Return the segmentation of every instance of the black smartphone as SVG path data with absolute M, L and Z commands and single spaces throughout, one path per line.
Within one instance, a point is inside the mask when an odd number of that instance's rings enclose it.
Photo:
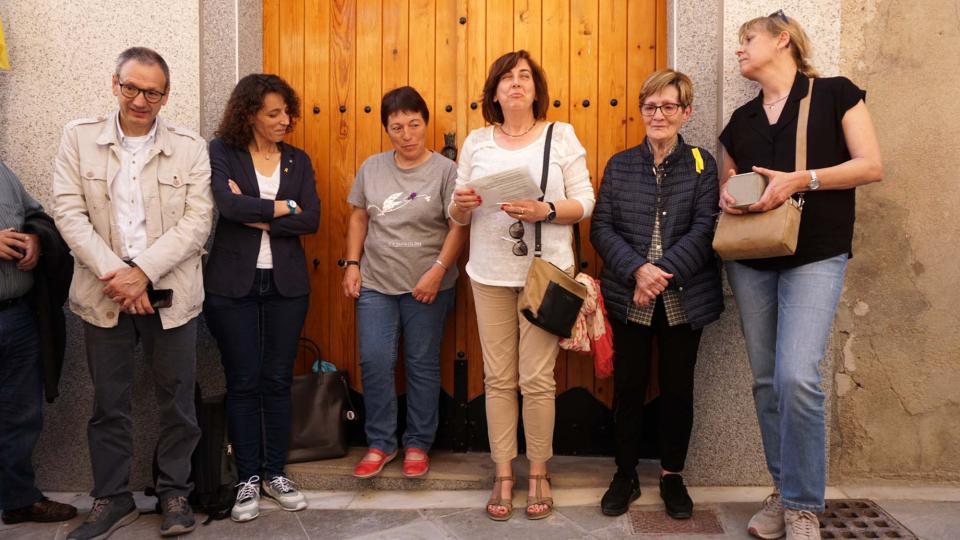
M 161 308 L 170 308 L 172 304 L 173 289 L 148 289 L 147 294 L 152 308 L 156 309 Z

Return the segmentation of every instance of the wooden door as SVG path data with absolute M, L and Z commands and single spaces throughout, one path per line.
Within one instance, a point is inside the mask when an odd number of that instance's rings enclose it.
M 483 126 L 479 95 L 490 63 L 504 52 L 527 48 L 546 71 L 551 97 L 549 119 L 571 123 L 586 149 L 591 178 L 596 188 L 607 159 L 614 153 L 642 141 L 643 129 L 638 107 L 640 86 L 649 72 L 666 65 L 666 0 L 264 0 L 264 71 L 282 76 L 296 89 L 302 101 L 302 118 L 287 141 L 305 149 L 313 160 L 322 207 L 320 232 L 304 241 L 313 287 L 304 334 L 319 344 L 325 358 L 348 370 L 353 388 L 362 393 L 359 374 L 353 302 L 340 293 L 340 271 L 333 262 L 343 255 L 349 207 L 345 201 L 357 168 L 367 156 L 391 148 L 379 120 L 379 98 L 389 89 L 408 84 L 423 94 L 431 113 L 428 147 L 439 151 L 451 136 L 458 148 L 470 130 Z M 471 295 L 464 277 L 458 282 L 456 310 L 449 319 L 442 354 L 443 420 L 437 444 L 463 450 L 485 447 L 482 360 Z M 609 450 L 612 381 L 595 379 L 590 357 L 562 352 L 556 366 L 558 399 L 557 452 L 595 453 Z M 600 262 L 588 241 L 584 247 L 589 271 L 596 276 Z M 585 239 L 589 237 L 589 222 L 581 228 Z

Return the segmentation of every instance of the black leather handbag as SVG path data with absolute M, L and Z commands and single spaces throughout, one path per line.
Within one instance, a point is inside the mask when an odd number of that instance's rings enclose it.
M 287 461 L 293 463 L 342 457 L 346 454 L 348 449 L 347 432 L 347 422 L 356 420 L 356 412 L 350 400 L 347 372 L 343 369 L 333 372 L 317 372 L 294 376 L 291 389 L 292 411 L 290 442 Z M 320 358 L 319 347 L 311 340 L 301 337 L 299 346 L 306 349 L 315 360 Z
M 535 227 L 535 246 L 534 255 L 521 296 L 520 309 L 525 318 L 532 324 L 560 337 L 569 338 L 576 320 L 587 294 L 586 287 L 575 280 L 573 276 L 542 258 L 541 233 L 541 222 L 536 222 Z M 547 129 L 541 178 L 541 193 L 546 192 L 553 123 Z M 576 247 L 576 264 L 580 268 L 580 242 L 579 225 L 575 224 L 573 229 Z M 542 195 L 539 200 L 544 200 Z

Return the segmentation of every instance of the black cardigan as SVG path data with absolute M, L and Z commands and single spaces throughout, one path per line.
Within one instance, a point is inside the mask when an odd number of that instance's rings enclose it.
M 616 154 L 607 163 L 591 223 L 591 242 L 605 263 L 601 275 L 604 300 L 610 319 L 625 321 L 635 285 L 634 271 L 644 263 L 651 262 L 674 275 L 669 285 L 678 291 L 690 325 L 695 329 L 717 320 L 724 309 L 719 264 L 712 248 L 713 231 L 718 209 L 718 185 L 716 161 L 707 151 L 700 149 L 704 164 L 703 172 L 697 173 L 691 146 L 685 144 L 681 136 L 673 152 L 665 158 L 666 177 L 661 188 L 661 234 L 663 245 L 663 258 L 655 261 L 647 261 L 657 208 L 657 187 L 653 169 L 653 156 L 645 141 L 639 145 Z
M 319 225 L 320 202 L 317 196 L 314 171 L 309 157 L 301 149 L 280 142 L 280 183 L 276 200 L 294 199 L 303 211 L 299 214 L 274 218 L 274 201 L 259 198 L 259 187 L 251 155 L 247 150 L 231 147 L 220 139 L 214 139 L 209 146 L 212 174 L 211 181 L 213 194 L 219 214 L 212 248 L 204 273 L 205 290 L 210 293 L 235 298 L 247 295 L 253 284 L 262 231 L 244 223 L 265 222 L 270 224 L 270 244 L 273 257 L 273 280 L 279 294 L 286 297 L 302 296 L 311 292 L 307 264 L 299 236 L 315 233 Z M 228 179 L 234 180 L 241 190 L 242 195 L 233 195 L 228 186 Z

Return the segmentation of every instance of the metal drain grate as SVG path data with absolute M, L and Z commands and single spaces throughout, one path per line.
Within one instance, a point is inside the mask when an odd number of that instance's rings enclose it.
M 825 511 L 820 515 L 821 527 L 821 538 L 826 539 L 911 539 L 916 540 L 917 536 L 872 501 L 867 499 L 838 499 L 825 501 Z
M 724 531 L 715 513 L 710 510 L 696 508 L 691 519 L 677 520 L 669 517 L 663 509 L 651 510 L 630 510 L 628 514 L 632 535 L 663 534 L 723 534 Z

